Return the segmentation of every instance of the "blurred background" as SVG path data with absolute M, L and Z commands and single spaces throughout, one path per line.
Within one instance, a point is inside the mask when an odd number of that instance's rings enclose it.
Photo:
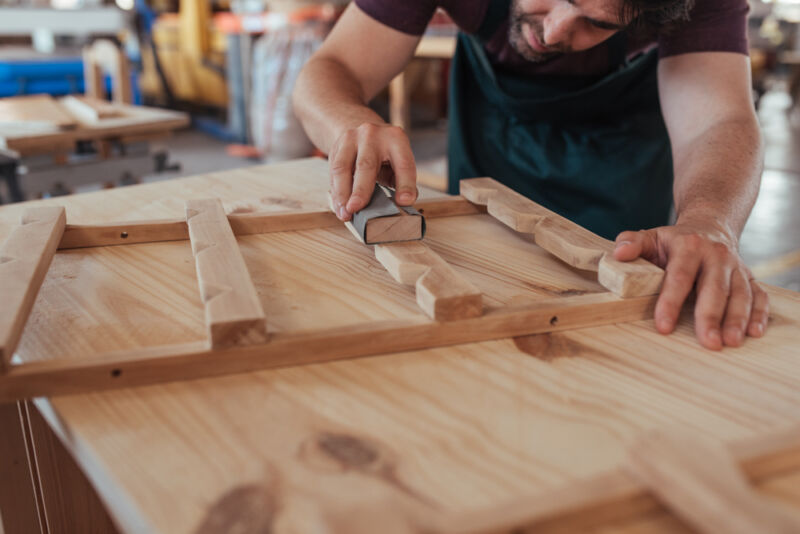
M 83 192 L 311 156 L 316 152 L 291 111 L 290 94 L 299 70 L 321 42 L 347 4 L 345 0 L 0 0 L 0 203 Z M 800 0 L 751 1 L 749 26 L 754 100 L 767 142 L 766 165 L 761 195 L 742 239 L 742 254 L 762 279 L 800 291 L 800 141 Z M 448 70 L 456 30 L 445 13 L 436 13 L 411 65 L 372 104 L 387 120 L 404 127 L 411 137 L 423 184 L 436 188 L 444 187 Z

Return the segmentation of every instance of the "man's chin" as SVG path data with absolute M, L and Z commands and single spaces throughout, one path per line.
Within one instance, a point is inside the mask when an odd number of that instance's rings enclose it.
M 561 54 L 557 52 L 539 52 L 530 47 L 527 43 L 512 42 L 511 43 L 512 48 L 528 61 L 535 62 L 544 62 Z

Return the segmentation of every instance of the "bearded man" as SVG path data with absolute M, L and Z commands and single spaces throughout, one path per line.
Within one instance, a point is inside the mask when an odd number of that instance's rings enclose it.
M 615 258 L 625 261 L 643 257 L 667 269 L 655 312 L 656 329 L 665 334 L 674 331 L 682 305 L 696 286 L 695 325 L 698 340 L 709 349 L 740 345 L 746 336 L 763 336 L 768 317 L 768 299 L 738 255 L 738 239 L 758 192 L 763 158 L 762 142 L 752 102 L 746 32 L 747 0 L 370 0 L 354 0 L 301 73 L 294 91 L 294 108 L 313 142 L 329 156 L 332 197 L 337 214 L 344 221 L 367 204 L 383 164 L 391 166 L 398 205 L 409 205 L 416 199 L 416 167 L 408 139 L 404 131 L 388 124 L 366 104 L 406 67 L 435 9 L 444 8 L 460 29 L 450 80 L 448 159 L 450 191 L 457 192 L 459 179 L 488 175 L 539 203 L 607 238 L 616 238 Z

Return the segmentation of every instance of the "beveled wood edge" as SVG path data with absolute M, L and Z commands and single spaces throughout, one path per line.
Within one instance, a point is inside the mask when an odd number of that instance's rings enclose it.
M 247 372 L 256 370 L 308 364 L 507 338 L 518 336 L 640 320 L 651 317 L 657 296 L 621 299 L 609 293 L 595 293 L 541 301 L 527 306 L 491 309 L 479 317 L 442 322 L 432 321 L 423 316 L 363 323 L 352 326 L 273 334 L 268 343 L 211 350 L 205 341 L 105 353 L 86 358 L 57 358 L 12 364 L 4 375 L 0 375 L 0 403 L 36 397 L 72 394 Z
M 155 242 L 189 240 L 188 229 L 185 218 L 114 222 L 94 225 L 67 225 L 59 246 L 60 250 L 67 249 Z M 333 213 L 327 210 L 306 210 L 271 212 L 233 213 L 227 216 L 235 235 L 247 235 L 288 231 L 310 230 L 337 226 L 342 223 Z M 473 204 L 460 196 L 420 201 L 414 207 L 426 217 L 434 218 L 485 213 L 486 209 Z

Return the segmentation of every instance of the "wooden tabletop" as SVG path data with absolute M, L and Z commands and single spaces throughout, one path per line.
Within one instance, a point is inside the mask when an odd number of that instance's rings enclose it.
M 631 441 L 648 429 L 678 425 L 727 442 L 749 438 L 800 422 L 800 294 L 770 287 L 772 318 L 766 337 L 715 353 L 698 347 L 689 312 L 671 337 L 657 334 L 651 320 L 639 322 L 132 389 L 38 400 L 37 405 L 94 485 L 125 532 L 207 533 L 249 512 L 281 532 L 310 532 L 315 525 L 337 525 L 357 517 L 367 522 L 421 508 L 433 514 L 489 512 L 525 498 L 534 502 L 570 485 L 618 468 Z M 187 241 L 60 251 L 53 262 L 25 330 L 18 353 L 25 361 L 204 339 L 204 321 L 191 247 Z M 418 315 L 413 288 L 400 286 L 344 227 L 244 236 L 238 239 L 272 331 L 288 331 Z M 65 205 L 69 224 L 183 216 L 185 199 L 219 197 L 227 211 L 313 209 L 326 207 L 327 165 L 323 160 L 302 160 L 81 195 L 0 207 L 0 239 L 4 239 L 23 208 L 36 204 Z M 591 274 L 572 270 L 486 214 L 428 220 L 427 244 L 483 291 L 489 307 L 603 290 Z M 661 510 L 597 528 L 593 532 L 687 532 L 682 524 Z M 762 491 L 799 504 L 798 474 L 762 481 Z
M 73 148 L 76 141 L 87 141 L 117 138 L 161 135 L 189 125 L 189 117 L 185 113 L 156 108 L 115 103 L 110 104 L 120 115 L 89 122 L 75 115 L 59 101 L 48 95 L 0 98 L 0 147 L 14 150 L 24 156 L 35 154 L 50 153 Z

